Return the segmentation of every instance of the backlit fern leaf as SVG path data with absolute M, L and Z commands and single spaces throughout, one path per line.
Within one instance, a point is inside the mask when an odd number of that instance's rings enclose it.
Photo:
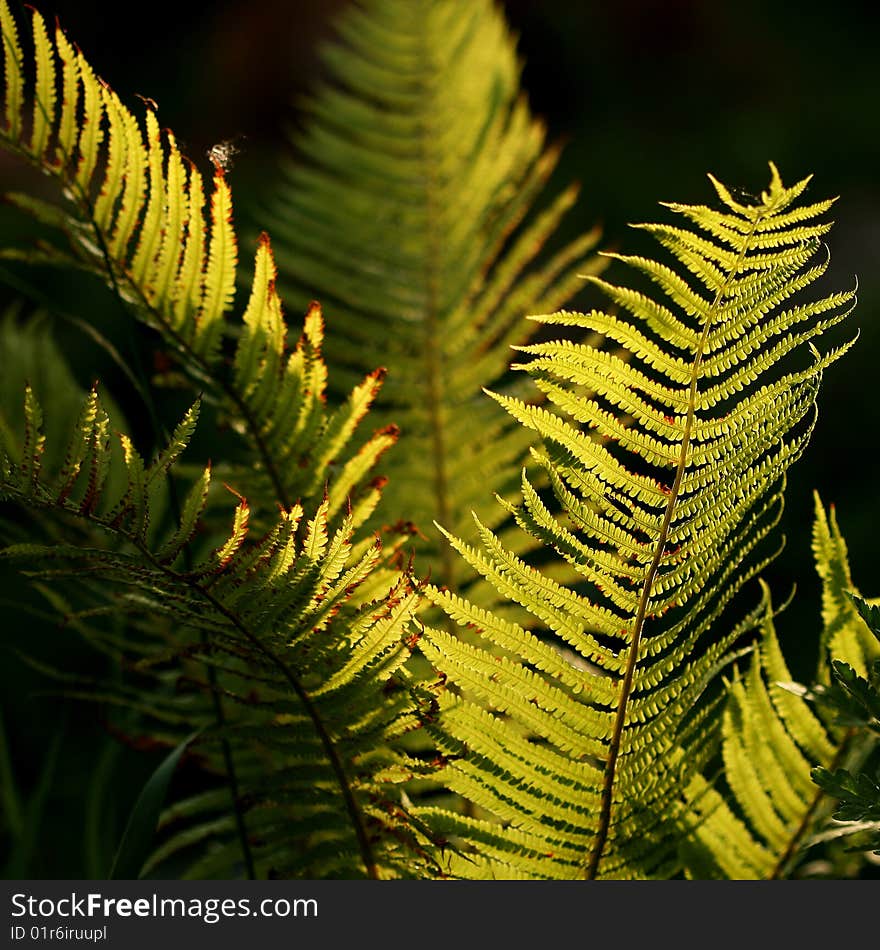
M 763 879 L 789 876 L 828 819 L 831 803 L 810 777 L 816 767 L 833 772 L 847 764 L 865 743 L 854 729 L 824 721 L 801 689 L 795 690 L 775 630 L 769 595 L 765 590 L 766 604 L 760 647 L 745 674 L 734 677 L 724 715 L 722 749 L 728 797 L 696 775 L 690 788 L 697 847 L 689 848 L 689 873 L 694 876 L 740 879 Z M 820 686 L 829 684 L 829 658 L 845 657 L 845 662 L 862 671 L 880 655 L 880 646 L 844 590 L 854 593 L 845 547 L 832 509 L 829 517 L 817 496 L 814 529 L 814 547 L 817 569 L 822 580 L 824 629 L 817 678 Z
M 840 660 L 850 665 L 863 677 L 866 673 L 866 662 L 876 651 L 876 640 L 850 597 L 851 593 L 858 593 L 851 576 L 846 544 L 838 526 L 835 508 L 832 504 L 827 514 L 817 495 L 815 499 L 815 515 L 812 544 L 817 570 L 822 581 L 822 609 L 823 631 L 817 677 L 820 681 L 828 678 L 830 659 Z
M 716 702 L 700 701 L 709 682 L 734 655 L 738 638 L 761 621 L 761 606 L 737 623 L 728 620 L 732 598 L 773 556 L 772 532 L 779 518 L 786 470 L 808 443 L 822 370 L 847 350 L 848 342 L 819 353 L 812 344 L 852 310 L 852 291 L 816 298 L 800 294 L 823 275 L 829 261 L 819 242 L 830 226 L 820 218 L 832 202 L 797 205 L 808 179 L 786 189 L 773 165 L 770 186 L 753 205 L 742 205 L 712 178 L 722 209 L 669 205 L 696 228 L 644 225 L 674 256 L 674 267 L 643 257 L 619 257 L 660 289 L 656 297 L 594 279 L 628 318 L 597 312 L 536 317 L 542 324 L 594 331 L 630 352 L 629 361 L 596 346 L 563 340 L 521 347 L 528 360 L 519 366 L 547 396 L 548 409 L 496 394 L 509 413 L 544 439 L 533 459 L 545 474 L 564 516 L 556 517 L 524 471 L 521 502 L 510 509 L 523 531 L 552 549 L 582 577 L 578 587 L 562 586 L 516 557 L 478 518 L 479 548 L 449 536 L 458 553 L 504 597 L 528 610 L 540 625 L 529 632 L 438 588 L 431 596 L 459 625 L 477 629 L 484 642 L 466 643 L 441 630 L 427 629 L 420 640 L 425 654 L 458 688 L 446 694 L 434 733 L 450 760 L 445 770 L 448 785 L 502 823 L 431 813 L 449 832 L 478 844 L 483 873 L 499 876 L 665 877 L 680 867 L 678 844 L 689 829 L 683 791 L 712 755 Z
M 520 92 L 514 42 L 493 0 L 371 0 L 348 9 L 338 23 L 338 41 L 324 51 L 326 78 L 304 105 L 307 121 L 293 140 L 300 162 L 286 165 L 286 183 L 272 197 L 272 213 L 285 296 L 301 305 L 315 295 L 333 307 L 336 320 L 327 341 L 329 357 L 343 380 L 377 364 L 390 371 L 378 403 L 379 419 L 399 424 L 408 442 L 407 455 L 388 460 L 396 491 L 385 496 L 381 519 L 414 521 L 426 538 L 413 541 L 450 582 L 462 572 L 431 526 L 435 518 L 459 534 L 471 534 L 470 509 L 494 527 L 505 513 L 487 501 L 486 489 L 516 492 L 514 472 L 523 460 L 531 437 L 479 394 L 482 385 L 505 386 L 510 344 L 524 342 L 532 332 L 520 315 L 557 308 L 584 285 L 580 274 L 597 271 L 597 258 L 588 256 L 598 237 L 592 232 L 543 257 L 538 254 L 576 198 L 570 187 L 537 210 L 559 151 L 544 147 L 545 134 Z
M 217 542 L 196 544 L 200 555 L 187 567 L 181 551 L 197 536 L 211 479 L 210 466 L 192 484 L 177 524 L 167 531 L 157 528 L 153 510 L 155 491 L 192 437 L 199 409 L 195 406 L 176 429 L 170 443 L 148 466 L 122 434 L 115 463 L 107 415 L 94 389 L 86 399 L 60 471 L 50 475 L 42 467 L 45 442 L 40 405 L 30 387 L 26 391 L 23 434 L 16 446 L 4 435 L 0 450 L 0 499 L 86 522 L 111 540 L 99 546 L 18 544 L 4 548 L 1 556 L 25 562 L 24 572 L 47 590 L 56 607 L 63 602 L 57 586 L 65 580 L 75 599 L 86 597 L 87 610 L 65 609 L 69 622 L 86 624 L 106 607 L 127 620 L 124 638 L 103 637 L 103 645 L 135 661 L 142 674 L 154 671 L 153 689 L 79 690 L 85 699 L 126 703 L 154 720 L 168 742 L 180 731 L 211 724 L 213 710 L 205 697 L 217 692 L 226 702 L 226 718 L 207 729 L 198 751 L 207 758 L 207 771 L 224 774 L 219 743 L 225 739 L 234 753 L 239 795 L 257 873 L 316 877 L 389 877 L 431 872 L 431 842 L 401 806 L 401 784 L 427 769 L 401 751 L 401 739 L 420 725 L 404 637 L 421 595 L 406 574 L 381 572 L 377 596 L 355 596 L 375 583 L 382 558 L 379 540 L 355 553 L 351 514 L 332 529 L 327 498 L 308 517 L 300 504 L 281 512 L 268 532 L 251 541 L 248 500 L 240 496 L 228 534 Z M 201 875 L 227 876 L 241 858 L 226 789 L 177 808 L 198 815 L 198 821 L 165 842 L 157 860 L 193 843 L 219 837 L 220 849 L 208 850 L 197 867 Z M 119 493 L 106 490 L 108 473 L 116 463 L 127 473 Z M 196 693 L 178 688 L 187 681 L 199 687 Z M 204 681 L 204 668 L 212 669 L 217 679 Z M 174 660 L 171 680 L 165 669 Z
M 18 30 L 5 0 L 0 0 L 0 22 L 3 32 L 5 91 L 0 143 L 58 179 L 67 204 L 61 209 L 27 196 L 9 196 L 12 203 L 65 231 L 75 261 L 100 274 L 141 318 L 161 333 L 185 372 L 245 438 L 260 463 L 257 473 L 248 469 L 249 493 L 260 517 L 278 503 L 288 508 L 297 498 L 318 497 L 331 480 L 330 513 L 338 520 L 349 497 L 355 499 L 358 524 L 368 517 L 380 495 L 366 475 L 396 438 L 396 429 L 383 425 L 355 454 L 346 446 L 380 388 L 383 373 L 366 371 L 343 405 L 333 412 L 325 404 L 326 372 L 321 354 L 324 329 L 319 307 L 309 306 L 301 341 L 290 351 L 287 325 L 275 287 L 276 271 L 268 236 L 259 239 L 252 283 L 241 326 L 228 320 L 235 295 L 239 249 L 232 221 L 232 195 L 221 166 L 215 165 L 212 182 L 206 183 L 197 167 L 182 155 L 172 132 L 160 129 L 155 109 L 146 102 L 143 121 L 136 118 L 57 27 L 51 39 L 39 12 L 31 13 L 36 78 L 29 83 Z M 235 338 L 230 372 L 223 354 L 229 337 Z M 56 248 L 48 259 L 60 259 Z

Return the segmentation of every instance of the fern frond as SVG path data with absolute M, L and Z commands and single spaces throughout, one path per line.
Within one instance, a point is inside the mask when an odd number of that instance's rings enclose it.
M 523 471 L 520 503 L 511 509 L 520 530 L 556 553 L 581 578 L 576 586 L 561 585 L 506 548 L 488 525 L 476 518 L 479 548 L 452 537 L 453 549 L 506 600 L 525 608 L 537 622 L 533 633 L 480 611 L 445 590 L 431 589 L 431 598 L 462 626 L 476 627 L 480 640 L 459 645 L 440 630 L 426 629 L 421 641 L 424 653 L 458 688 L 445 696 L 434 734 L 444 753 L 456 756 L 444 769 L 447 785 L 503 824 L 489 852 L 475 858 L 486 874 L 601 877 L 666 876 L 680 867 L 679 843 L 690 831 L 685 791 L 713 755 L 717 703 L 706 697 L 707 686 L 737 654 L 737 642 L 766 615 L 760 605 L 735 624 L 729 620 L 731 600 L 772 559 L 786 471 L 803 451 L 811 431 L 821 373 L 850 346 L 847 342 L 819 353 L 813 342 L 848 315 L 855 295 L 850 292 L 812 300 L 794 296 L 815 283 L 828 265 L 818 239 L 830 225 L 816 218 L 826 204 L 805 211 L 794 204 L 807 182 L 786 189 L 773 165 L 770 186 L 753 205 L 739 205 L 715 182 L 723 211 L 676 205 L 672 209 L 697 223 L 699 230 L 643 225 L 673 255 L 672 267 L 641 256 L 621 258 L 660 287 L 658 299 L 597 280 L 624 314 L 566 312 L 533 318 L 544 324 L 579 327 L 623 346 L 627 360 L 587 342 L 541 342 L 519 348 L 529 360 L 519 365 L 548 396 L 546 408 L 503 394 L 492 394 L 513 417 L 543 438 L 532 459 L 547 474 L 554 505 L 536 488 L 534 476 Z M 480 844 L 492 835 L 483 824 L 448 818 L 462 836 Z
M 816 493 L 812 545 L 817 568 L 822 584 L 822 611 L 823 629 L 817 678 L 819 682 L 827 681 L 829 670 L 828 664 L 831 658 L 847 663 L 863 676 L 867 673 L 867 660 L 876 652 L 876 643 L 867 624 L 850 595 L 858 592 L 851 577 L 847 548 L 838 526 L 835 508 L 832 504 L 827 512 Z
M 510 344 L 525 342 L 533 331 L 520 314 L 557 308 L 583 286 L 582 274 L 599 270 L 599 259 L 589 256 L 598 236 L 593 231 L 544 256 L 539 253 L 575 200 L 575 187 L 544 201 L 547 181 L 557 163 L 558 148 L 545 148 L 545 133 L 520 92 L 515 42 L 492 0 L 371 0 L 347 10 L 338 22 L 338 40 L 324 50 L 325 78 L 304 105 L 307 121 L 292 141 L 300 161 L 285 166 L 285 182 L 272 197 L 272 217 L 285 296 L 301 306 L 314 296 L 333 306 L 336 319 L 326 347 L 341 380 L 352 379 L 381 363 L 389 374 L 374 411 L 382 422 L 398 424 L 408 440 L 408 453 L 387 463 L 395 486 L 376 515 L 380 522 L 413 521 L 425 537 L 413 539 L 417 549 L 451 584 L 462 573 L 432 528 L 434 518 L 461 536 L 471 535 L 470 509 L 495 528 L 506 515 L 487 500 L 486 488 L 508 494 L 516 485 L 510 474 L 522 463 L 531 436 L 479 396 L 482 385 L 505 386 Z
M 87 396 L 60 474 L 45 473 L 41 465 L 45 442 L 40 405 L 30 388 L 24 402 L 24 435 L 14 456 L 4 448 L 0 497 L 34 509 L 82 520 L 116 542 L 98 546 L 19 544 L 6 547 L 1 556 L 26 562 L 25 573 L 49 589 L 70 580 L 96 604 L 105 604 L 130 621 L 127 640 L 117 645 L 144 671 L 156 666 L 159 683 L 144 702 L 142 691 L 79 691 L 84 698 L 129 704 L 173 730 L 210 725 L 211 707 L 169 684 L 161 670 L 174 658 L 180 676 L 193 678 L 205 700 L 218 691 L 230 710 L 225 720 L 208 728 L 199 749 L 220 775 L 219 742 L 228 741 L 236 755 L 236 769 L 256 866 L 263 875 L 395 877 L 431 871 L 433 845 L 400 802 L 402 784 L 429 769 L 405 752 L 405 735 L 419 726 L 416 682 L 407 670 L 407 631 L 421 596 L 409 575 L 384 568 L 379 540 L 360 552 L 353 545 L 353 519 L 348 515 L 337 529 L 329 525 L 330 505 L 326 498 L 311 515 L 304 536 L 297 535 L 304 509 L 282 510 L 268 533 L 252 540 L 247 499 L 240 497 L 227 536 L 218 546 L 204 545 L 188 567 L 179 556 L 205 512 L 211 473 L 207 467 L 195 481 L 176 525 L 164 531 L 154 516 L 152 486 L 184 450 L 195 429 L 198 406 L 189 412 L 151 466 L 138 456 L 127 437 L 121 436 L 127 482 L 118 494 L 106 490 L 106 474 L 112 463 L 107 417 L 95 391 Z M 358 596 L 360 587 L 378 572 L 382 589 L 378 598 Z M 214 670 L 215 678 L 203 683 L 198 663 Z M 231 830 L 214 818 L 213 832 Z M 234 857 L 216 872 L 227 876 Z
M 696 775 L 688 791 L 693 803 L 695 823 L 694 847 L 688 850 L 692 876 L 758 879 L 784 877 L 798 865 L 808 847 L 820 839 L 831 810 L 827 794 L 834 794 L 844 765 L 860 757 L 864 742 L 853 727 L 854 719 L 834 724 L 822 720 L 809 700 L 809 691 L 794 685 L 782 653 L 775 628 L 769 593 L 765 587 L 765 612 L 759 649 L 746 674 L 734 676 L 722 726 L 724 773 L 728 796 Z M 817 496 L 814 526 L 814 554 L 822 582 L 824 630 L 816 691 L 823 690 L 829 681 L 829 658 L 837 648 L 846 650 L 849 660 L 864 669 L 880 658 L 880 646 L 848 595 L 839 586 L 844 579 L 853 592 L 845 546 L 832 509 L 829 517 Z
M 181 153 L 174 134 L 161 129 L 155 110 L 145 99 L 142 120 L 129 110 L 57 27 L 51 38 L 39 11 L 31 11 L 35 78 L 30 80 L 18 31 L 6 0 L 1 0 L 6 108 L 0 143 L 57 179 L 67 201 L 59 210 L 23 197 L 17 203 L 63 231 L 77 263 L 99 274 L 139 317 L 160 332 L 194 385 L 218 406 L 233 430 L 242 434 L 259 461 L 260 479 L 249 488 L 260 518 L 279 504 L 288 509 L 297 498 L 318 497 L 337 472 L 345 474 L 344 485 L 331 493 L 331 513 L 338 522 L 349 497 L 362 523 L 379 499 L 369 479 L 370 469 L 396 437 L 385 424 L 356 451 L 348 445 L 378 391 L 382 374 L 366 371 L 345 405 L 333 410 L 325 403 L 326 371 L 322 356 L 323 324 L 317 304 L 310 308 L 299 344 L 289 353 L 289 330 L 276 289 L 276 271 L 269 239 L 263 234 L 258 243 L 249 299 L 241 327 L 230 319 L 238 274 L 238 251 L 230 189 L 222 168 L 216 165 L 208 186 L 198 168 Z M 21 117 L 26 96 L 34 102 L 30 118 Z M 231 350 L 232 373 L 227 370 L 226 349 Z

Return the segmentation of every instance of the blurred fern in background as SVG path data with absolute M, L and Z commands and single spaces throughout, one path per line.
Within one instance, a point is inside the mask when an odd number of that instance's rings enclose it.
M 493 0 L 373 0 L 347 9 L 336 24 L 337 39 L 324 48 L 321 81 L 302 104 L 303 128 L 292 136 L 294 157 L 284 163 L 284 185 L 275 190 L 266 211 L 277 246 L 282 294 L 298 308 L 317 297 L 335 316 L 326 349 L 343 385 L 376 364 L 388 368 L 388 380 L 376 404 L 375 418 L 400 427 L 407 449 L 390 459 L 386 470 L 394 486 L 379 509 L 377 524 L 411 520 L 419 531 L 413 540 L 423 570 L 441 571 L 448 584 L 465 576 L 440 540 L 432 521 L 470 537 L 472 509 L 495 527 L 505 515 L 491 500 L 491 492 L 515 492 L 517 466 L 523 461 L 531 436 L 480 394 L 483 387 L 507 388 L 510 345 L 525 343 L 536 329 L 522 315 L 556 309 L 574 295 L 600 266 L 592 251 L 599 237 L 595 229 L 561 246 L 551 240 L 578 195 L 575 185 L 554 193 L 546 186 L 559 158 L 559 147 L 546 145 L 544 124 L 532 117 L 519 83 L 521 69 L 509 28 Z

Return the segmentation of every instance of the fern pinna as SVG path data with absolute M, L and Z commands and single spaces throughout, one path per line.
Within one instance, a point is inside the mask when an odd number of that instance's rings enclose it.
M 269 207 L 285 298 L 302 305 L 314 295 L 333 308 L 336 321 L 326 343 L 340 381 L 376 365 L 386 365 L 389 377 L 376 404 L 377 419 L 398 425 L 407 437 L 408 451 L 387 461 L 396 490 L 386 496 L 376 522 L 412 521 L 421 531 L 413 540 L 425 569 L 441 570 L 448 584 L 465 576 L 433 527 L 434 518 L 461 535 L 471 532 L 470 510 L 495 527 L 504 516 L 485 491 L 516 492 L 516 473 L 532 436 L 481 396 L 481 386 L 506 387 L 510 344 L 526 342 L 533 329 L 521 315 L 560 307 L 584 284 L 581 274 L 598 270 L 594 231 L 541 256 L 540 252 L 576 199 L 575 186 L 544 198 L 560 149 L 546 147 L 543 126 L 531 116 L 521 91 L 514 41 L 494 0 L 370 0 L 347 9 L 337 24 L 338 40 L 324 50 L 325 79 L 303 105 L 306 119 L 292 141 L 298 160 L 285 165 L 285 183 L 273 191 Z
M 106 279 L 131 313 L 159 331 L 184 374 L 235 432 L 244 437 L 246 453 L 188 475 L 178 458 L 194 431 L 197 409 L 190 412 L 149 466 L 126 435 L 117 444 L 95 390 L 87 399 L 58 470 L 42 466 L 45 443 L 38 394 L 27 388 L 22 431 L 3 430 L 0 497 L 83 525 L 82 544 L 11 546 L 5 556 L 28 559 L 50 601 L 101 648 L 134 660 L 149 682 L 89 693 L 141 710 L 169 743 L 211 722 L 199 746 L 208 771 L 229 784 L 174 806 L 168 819 L 183 819 L 156 859 L 200 843 L 206 856 L 190 873 L 226 876 L 232 867 L 249 874 L 381 877 L 415 873 L 431 861 L 422 827 L 404 809 L 397 785 L 423 768 L 401 748 L 401 737 L 418 724 L 419 699 L 403 663 L 409 655 L 407 625 L 420 596 L 404 565 L 392 561 L 396 545 L 359 530 L 379 499 L 384 479 L 375 475 L 375 463 L 396 438 L 395 430 L 383 426 L 352 450 L 350 441 L 382 382 L 381 371 L 369 372 L 337 410 L 326 405 L 327 367 L 321 352 L 323 320 L 316 304 L 309 308 L 300 340 L 292 349 L 275 284 L 275 269 L 268 238 L 259 240 L 251 291 L 240 322 L 228 319 L 235 292 L 238 255 L 229 187 L 220 168 L 215 168 L 210 199 L 198 169 L 183 158 L 170 131 L 162 132 L 151 106 L 140 123 L 59 30 L 51 40 L 39 12 L 31 12 L 35 81 L 28 83 L 19 31 L 5 0 L 0 0 L 5 84 L 1 143 L 52 175 L 63 187 L 65 202 L 57 207 L 22 195 L 12 201 L 65 233 L 70 249 L 41 249 L 23 256 L 76 262 Z M 220 475 L 240 498 L 231 529 L 215 533 L 209 511 L 225 493 L 210 488 Z M 188 477 L 189 491 L 175 516 L 169 498 Z M 127 619 L 122 632 L 99 624 L 110 615 Z M 177 684 L 197 683 L 196 695 Z
M 555 517 L 527 471 L 522 474 L 522 501 L 509 509 L 524 532 L 546 545 L 580 574 L 582 584 L 567 588 L 542 575 L 510 551 L 479 521 L 480 548 L 450 537 L 453 548 L 506 598 L 530 611 L 541 625 L 533 634 L 440 588 L 430 595 L 460 626 L 477 629 L 469 643 L 437 628 L 423 631 L 421 649 L 452 683 L 435 736 L 449 758 L 445 771 L 447 784 L 488 813 L 486 818 L 432 813 L 432 818 L 475 845 L 474 862 L 489 876 L 667 876 L 680 868 L 679 841 L 688 831 L 684 789 L 713 753 L 713 703 L 700 701 L 709 682 L 729 660 L 740 635 L 760 620 L 760 606 L 737 624 L 727 620 L 730 600 L 774 556 L 770 536 L 779 518 L 785 472 L 807 445 L 822 370 L 849 347 L 845 342 L 820 355 L 812 343 L 851 311 L 852 291 L 815 299 L 800 295 L 822 276 L 829 262 L 819 242 L 830 226 L 820 218 L 832 203 L 797 204 L 809 180 L 786 189 L 773 166 L 770 185 L 755 204 L 742 204 L 712 178 L 723 209 L 675 204 L 668 206 L 697 228 L 642 224 L 672 255 L 677 267 L 642 257 L 611 255 L 651 280 L 662 293 L 657 296 L 592 278 L 630 318 L 596 311 L 536 317 L 542 324 L 592 330 L 628 351 L 629 359 L 589 344 L 561 341 L 521 347 L 528 361 L 519 365 L 547 397 L 550 409 L 496 394 L 511 416 L 543 437 L 543 448 L 532 453 L 564 514 Z

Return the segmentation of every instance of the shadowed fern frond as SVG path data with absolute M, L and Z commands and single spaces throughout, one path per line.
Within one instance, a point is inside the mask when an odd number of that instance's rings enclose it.
M 689 830 L 683 791 L 712 756 L 716 700 L 702 699 L 710 682 L 735 653 L 738 638 L 761 621 L 760 606 L 737 624 L 728 619 L 733 596 L 775 555 L 771 537 L 780 515 L 785 472 L 808 444 L 822 371 L 849 347 L 847 342 L 819 353 L 812 344 L 850 312 L 855 295 L 850 291 L 817 298 L 802 294 L 823 275 L 829 262 L 820 241 L 831 225 L 821 219 L 832 203 L 797 204 L 809 180 L 785 188 L 774 166 L 769 187 L 751 206 L 738 203 L 721 183 L 711 179 L 723 208 L 669 204 L 691 226 L 641 225 L 673 254 L 674 267 L 643 257 L 612 255 L 655 283 L 658 296 L 592 278 L 628 318 L 600 312 L 535 317 L 540 323 L 598 333 L 629 352 L 629 361 L 596 346 L 563 340 L 521 347 L 528 361 L 519 366 L 547 397 L 549 408 L 494 394 L 512 416 L 544 439 L 533 455 L 564 515 L 556 517 L 525 471 L 520 504 L 507 507 L 523 532 L 550 548 L 580 575 L 580 585 L 564 587 L 520 560 L 478 518 L 479 548 L 449 535 L 452 545 L 473 570 L 540 622 L 533 634 L 442 589 L 430 595 L 461 627 L 475 628 L 483 642 L 462 642 L 441 629 L 425 629 L 421 649 L 457 688 L 447 693 L 435 735 L 443 750 L 457 757 L 443 770 L 449 786 L 489 814 L 487 819 L 433 814 L 447 832 L 475 842 L 484 874 L 499 876 L 665 877 L 680 868 L 679 843 Z
M 85 601 L 84 612 L 69 606 L 67 622 L 88 621 L 105 609 L 126 620 L 123 636 L 103 635 L 102 645 L 129 659 L 143 676 L 153 674 L 150 692 L 135 687 L 85 692 L 84 699 L 127 703 L 157 722 L 165 739 L 196 727 L 208 727 L 198 747 L 209 773 L 224 776 L 220 743 L 225 740 L 235 755 L 239 801 L 257 874 L 312 877 L 394 877 L 428 872 L 434 866 L 430 841 L 401 805 L 401 785 L 429 768 L 406 754 L 401 741 L 421 723 L 404 637 L 421 595 L 405 572 L 388 577 L 378 540 L 356 547 L 350 513 L 335 530 L 330 527 L 328 498 L 308 516 L 300 505 L 282 511 L 268 532 L 251 541 L 248 500 L 241 497 L 225 538 L 197 540 L 211 480 L 210 466 L 193 482 L 173 529 L 162 531 L 153 515 L 153 499 L 195 431 L 198 405 L 188 413 L 152 464 L 146 465 L 126 435 L 119 436 L 120 458 L 114 458 L 108 418 L 94 389 L 87 397 L 60 470 L 50 477 L 41 466 L 46 443 L 39 404 L 31 388 L 26 389 L 23 435 L 15 446 L 4 436 L 0 454 L 0 499 L 89 523 L 106 538 L 102 546 L 17 544 L 4 548 L 1 556 L 25 562 L 24 573 L 52 592 L 66 581 L 70 602 Z M 241 856 L 225 788 L 178 805 L 175 811 L 199 818 L 163 844 L 159 859 L 209 838 L 216 844 L 197 864 L 198 876 L 227 876 Z M 112 465 L 124 466 L 124 486 L 118 495 L 106 489 Z M 225 699 L 226 717 L 214 723 L 211 693 Z M 181 553 L 190 543 L 196 548 L 189 567 Z
M 532 437 L 481 396 L 481 386 L 506 387 L 510 344 L 525 342 L 533 331 L 520 315 L 558 308 L 584 284 L 580 274 L 598 271 L 598 258 L 589 256 L 598 235 L 593 231 L 548 254 L 539 253 L 577 197 L 573 186 L 545 200 L 546 184 L 558 160 L 558 147 L 545 148 L 545 133 L 520 92 L 515 43 L 494 0 L 371 0 L 348 8 L 338 22 L 338 40 L 324 50 L 325 79 L 304 104 L 305 126 L 292 139 L 299 161 L 285 165 L 286 182 L 272 194 L 271 216 L 285 298 L 300 305 L 315 295 L 333 309 L 336 321 L 327 341 L 328 355 L 342 381 L 362 375 L 369 366 L 384 365 L 390 374 L 375 408 L 380 421 L 397 423 L 405 434 L 409 451 L 388 462 L 396 491 L 387 494 L 378 518 L 413 521 L 427 538 L 414 540 L 425 561 L 450 583 L 464 575 L 431 525 L 434 518 L 461 535 L 471 534 L 470 510 L 495 527 L 505 515 L 487 500 L 486 489 L 515 494 L 517 471 Z
M 67 235 L 67 258 L 101 275 L 133 314 L 157 330 L 193 384 L 245 443 L 237 454 L 188 472 L 178 458 L 194 432 L 197 410 L 192 409 L 148 467 L 129 436 L 113 439 L 109 419 L 93 389 L 74 426 L 60 467 L 47 467 L 41 408 L 28 386 L 22 435 L 4 425 L 0 496 L 51 516 L 69 529 L 62 545 L 13 545 L 5 555 L 43 566 L 31 573 L 50 603 L 95 644 L 147 680 L 80 691 L 82 697 L 137 710 L 160 742 L 174 742 L 209 723 L 198 748 L 218 788 L 173 808 L 187 823 L 163 844 L 159 859 L 198 843 L 204 853 L 195 874 L 228 876 L 232 868 L 248 873 L 312 876 L 393 876 L 420 874 L 432 863 L 424 832 L 404 807 L 399 783 L 428 768 L 398 748 L 403 735 L 419 725 L 417 683 L 405 668 L 407 627 L 420 596 L 407 571 L 391 560 L 395 547 L 359 529 L 378 501 L 384 479 L 375 477 L 374 464 L 397 436 L 385 426 L 352 450 L 351 440 L 381 384 L 382 372 L 369 372 L 335 411 L 325 404 L 328 371 L 322 355 L 323 323 L 318 305 L 309 306 L 301 339 L 292 349 L 275 284 L 275 266 L 267 237 L 258 242 L 251 292 L 240 322 L 228 320 L 235 290 L 238 253 L 228 183 L 218 166 L 207 197 L 205 182 L 149 107 L 140 123 L 57 28 L 51 39 L 40 13 L 31 11 L 34 70 L 28 70 L 19 31 L 6 0 L 0 0 L 5 73 L 0 142 L 58 181 L 65 200 L 57 207 L 23 196 L 16 203 Z M 219 473 L 240 499 L 231 528 L 217 534 L 207 512 L 221 494 L 211 488 Z M 174 481 L 190 482 L 177 511 L 167 503 Z

